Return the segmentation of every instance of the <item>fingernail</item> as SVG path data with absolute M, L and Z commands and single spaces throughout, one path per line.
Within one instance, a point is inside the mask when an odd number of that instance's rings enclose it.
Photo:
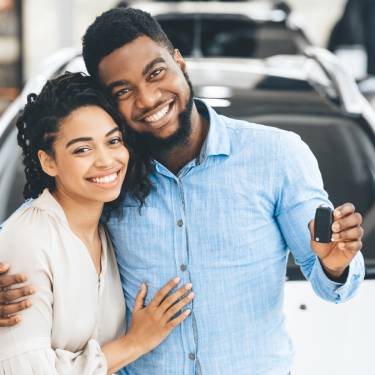
M 18 323 L 21 321 L 21 316 L 18 315 L 14 317 L 15 322 Z
M 195 295 L 194 292 L 191 292 L 188 296 L 189 299 L 193 299 Z
M 335 210 L 334 212 L 334 216 L 338 217 L 339 219 L 342 215 L 342 214 L 340 210 Z
M 25 306 L 28 308 L 32 306 L 32 302 L 29 300 L 28 299 L 25 303 Z
M 339 235 L 337 234 L 333 234 L 331 239 L 333 242 L 338 240 L 339 239 Z
M 173 281 L 176 283 L 180 282 L 180 277 L 176 277 Z
M 188 315 L 192 312 L 191 311 L 190 309 L 186 310 L 185 310 L 184 314 L 187 315 Z
M 187 283 L 185 286 L 185 289 L 190 290 L 192 288 L 192 284 L 191 283 Z
M 30 287 L 28 291 L 28 295 L 29 293 L 30 295 L 36 293 L 36 289 L 34 287 Z

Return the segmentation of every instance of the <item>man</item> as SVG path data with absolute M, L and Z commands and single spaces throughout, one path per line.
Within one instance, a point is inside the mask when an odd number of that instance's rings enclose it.
M 311 240 L 314 212 L 319 205 L 330 205 L 323 186 L 317 163 L 311 152 L 296 134 L 220 116 L 200 100 L 194 100 L 184 61 L 178 50 L 174 49 L 154 19 L 146 13 L 132 9 L 115 9 L 102 14 L 87 30 L 83 43 L 83 54 L 88 71 L 117 99 L 118 107 L 129 127 L 138 134 L 140 147 L 152 155 L 153 171 L 149 174 L 152 188 L 141 209 L 133 196 L 127 195 L 122 203 L 122 213 L 110 216 L 109 227 L 115 246 L 125 294 L 129 319 L 139 285 L 145 280 L 149 288 L 148 301 L 163 283 L 177 272 L 183 282 L 191 282 L 196 294 L 190 318 L 159 347 L 122 371 L 127 374 L 188 375 L 192 374 L 287 375 L 291 369 L 292 349 L 285 327 L 282 309 L 286 263 L 289 248 L 317 294 L 323 298 L 338 303 L 352 297 L 364 276 L 363 258 L 360 252 L 362 234 L 361 217 L 349 203 L 334 210 L 333 243 L 322 245 Z M 2 286 L 14 284 L 15 276 L 4 274 Z M 3 314 L 14 314 L 16 309 L 2 306 Z M 2 293 L 3 300 L 11 301 Z

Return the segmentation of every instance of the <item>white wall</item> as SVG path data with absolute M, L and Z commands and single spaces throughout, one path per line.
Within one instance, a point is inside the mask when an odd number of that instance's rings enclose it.
M 117 3 L 117 0 L 71 0 L 73 5 L 73 19 L 67 19 L 64 23 L 64 18 L 61 12 L 65 5 L 60 3 L 67 0 L 24 0 L 24 53 L 24 63 L 26 79 L 37 72 L 41 62 L 48 56 L 61 48 L 61 42 L 63 38 L 59 35 L 61 28 L 64 24 L 73 30 L 72 34 L 73 38 L 72 43 L 80 49 L 81 44 L 81 38 L 89 24 L 94 20 L 97 15 L 110 8 Z

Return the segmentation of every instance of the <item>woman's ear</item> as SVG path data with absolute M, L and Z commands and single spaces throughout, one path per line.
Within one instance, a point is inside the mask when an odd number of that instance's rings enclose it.
M 38 153 L 39 162 L 40 162 L 42 169 L 46 174 L 54 178 L 57 174 L 57 169 L 55 161 L 52 157 L 43 150 L 39 150 Z

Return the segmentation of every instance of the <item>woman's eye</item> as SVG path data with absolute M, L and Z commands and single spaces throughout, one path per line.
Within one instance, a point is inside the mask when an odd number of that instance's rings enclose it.
M 122 139 L 121 137 L 117 137 L 112 139 L 108 142 L 112 145 L 114 145 L 118 144 L 123 143 Z
M 86 153 L 91 150 L 90 149 L 89 147 L 81 147 L 77 149 L 74 152 L 74 154 L 79 154 Z

